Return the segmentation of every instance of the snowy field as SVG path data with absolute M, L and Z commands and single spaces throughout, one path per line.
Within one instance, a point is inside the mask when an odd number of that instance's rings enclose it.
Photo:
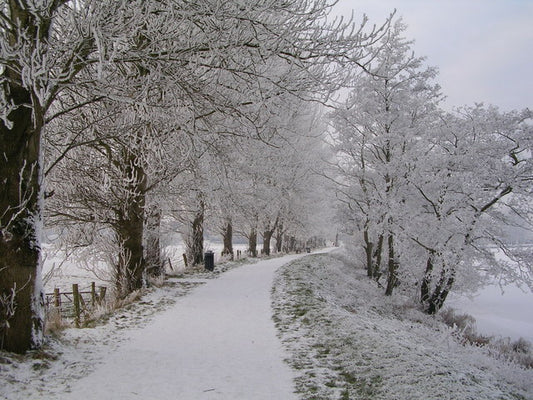
M 521 337 L 533 343 L 533 293 L 524 291 L 514 286 L 507 286 L 502 289 L 497 285 L 492 285 L 481 290 L 471 297 L 452 295 L 446 304 L 462 313 L 466 313 L 472 316 L 476 319 L 477 330 L 484 335 L 509 337 L 514 340 Z
M 297 390 L 302 400 L 317 399 L 429 400 L 528 399 L 533 399 L 533 370 L 526 370 L 490 355 L 489 349 L 462 345 L 455 337 L 454 332 L 437 318 L 422 314 L 411 301 L 398 295 L 388 298 L 377 290 L 374 283 L 367 279 L 363 270 L 358 270 L 346 263 L 340 255 L 334 253 L 304 258 L 279 270 L 275 283 L 274 297 L 275 319 L 281 332 L 281 338 L 291 355 L 289 362 L 299 375 L 296 380 Z
M 44 349 L 24 356 L 0 354 L 0 398 L 9 400 L 91 398 L 101 400 L 110 392 L 122 399 L 192 400 L 196 399 L 257 400 L 261 399 L 342 400 L 523 399 L 533 399 L 533 372 L 489 355 L 487 349 L 460 345 L 452 330 L 435 318 L 420 313 L 409 299 L 398 296 L 387 298 L 377 292 L 362 270 L 354 270 L 336 250 L 333 254 L 297 255 L 268 260 L 240 261 L 217 266 L 214 273 L 198 272 L 168 279 L 163 287 L 151 289 L 135 302 L 101 318 L 99 322 L 83 329 L 67 329 L 60 334 L 51 333 Z M 292 370 L 282 363 L 284 358 Z
M 73 283 L 80 284 L 80 289 L 88 289 L 92 281 L 98 286 L 103 286 L 112 287 L 113 283 L 108 264 L 101 260 L 93 259 L 89 260 L 80 255 L 67 258 L 64 251 L 55 250 L 52 245 L 44 245 L 43 270 L 45 291 L 49 293 L 53 292 L 54 288 L 70 291 Z M 183 257 L 185 250 L 183 244 L 166 246 L 163 251 L 163 256 L 167 273 L 172 274 L 182 273 L 185 269 Z M 206 251 L 213 251 L 215 256 L 215 264 L 224 261 L 221 256 L 221 252 L 223 247 L 221 243 L 206 241 L 204 245 Z M 233 246 L 235 254 L 240 249 L 244 255 L 248 245 L 238 244 Z
M 514 285 L 501 286 L 495 283 L 467 296 L 451 293 L 446 305 L 455 309 L 460 313 L 465 313 L 475 317 L 478 332 L 484 335 L 499 337 L 508 337 L 515 340 L 521 337 L 533 343 L 533 293 L 525 287 L 521 289 Z M 509 258 L 500 250 L 494 250 L 496 257 L 505 263 L 510 262 Z M 521 245 L 525 249 L 533 253 L 533 245 Z

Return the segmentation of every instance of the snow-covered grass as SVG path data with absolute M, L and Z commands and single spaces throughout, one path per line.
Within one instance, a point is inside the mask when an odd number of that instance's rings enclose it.
M 309 400 L 328 399 L 402 399 L 533 399 L 533 369 L 526 370 L 515 364 L 490 357 L 488 349 L 461 344 L 452 330 L 437 317 L 426 316 L 409 300 L 398 295 L 388 299 L 377 290 L 374 283 L 366 278 L 364 271 L 356 269 L 338 253 L 328 255 L 317 255 L 298 260 L 278 271 L 273 292 L 274 317 L 282 340 L 290 354 L 289 363 L 299 373 L 296 382 L 301 399 Z
M 101 260 L 89 260 L 74 252 L 67 255 L 64 250 L 58 249 L 52 244 L 49 243 L 43 246 L 44 254 L 43 273 L 45 277 L 45 291 L 52 292 L 54 288 L 59 288 L 62 290 L 70 291 L 74 283 L 79 284 L 81 289 L 89 288 L 91 282 L 95 282 L 97 286 L 106 286 L 111 288 L 113 284 L 112 279 L 112 275 L 107 264 Z M 171 275 L 178 275 L 184 273 L 186 269 L 184 264 L 183 255 L 185 249 L 183 244 L 180 243 L 166 246 L 163 250 L 163 257 L 165 264 L 166 272 Z M 215 254 L 215 263 L 218 264 L 227 261 L 220 254 L 223 247 L 221 243 L 206 241 L 204 245 L 205 251 L 212 250 Z M 247 245 L 242 244 L 234 245 L 234 252 L 241 251 L 244 256 Z
M 205 283 L 210 279 L 216 278 L 223 272 L 241 265 L 243 261 L 216 266 L 215 272 L 195 271 L 197 272 L 182 271 L 179 276 L 167 279 L 161 287 L 153 287 L 140 293 L 135 293 L 136 301 L 126 302 L 120 307 L 110 307 L 99 309 L 90 321 L 85 321 L 85 329 L 68 328 L 49 331 L 43 349 L 22 355 L 18 355 L 0 352 L 0 398 L 12 400 L 19 399 L 52 399 L 61 398 L 61 393 L 68 392 L 71 385 L 79 379 L 97 368 L 104 358 L 115 350 L 127 339 L 130 332 L 148 325 L 158 313 L 168 309 L 181 297 L 187 294 L 196 287 Z
M 462 345 L 455 332 L 437 318 L 422 314 L 409 299 L 399 296 L 387 298 L 377 291 L 374 283 L 366 278 L 363 271 L 354 269 L 339 253 L 331 254 L 305 256 L 278 270 L 273 289 L 274 320 L 278 327 L 288 360 L 296 375 L 295 385 L 300 398 L 305 400 L 336 399 L 403 399 L 533 399 L 533 371 L 491 356 L 491 349 Z M 168 370 L 162 375 L 155 369 L 150 372 L 156 376 L 171 376 L 172 384 L 189 388 L 191 379 L 204 385 L 209 391 L 200 393 L 201 398 L 243 398 L 219 396 L 206 379 L 213 377 L 214 372 L 207 373 L 203 365 L 207 343 L 215 347 L 206 353 L 215 353 L 215 348 L 227 342 L 225 338 L 245 333 L 237 322 L 243 316 L 253 316 L 256 311 L 239 312 L 232 318 L 227 296 L 234 297 L 243 287 L 245 297 L 237 303 L 248 308 L 257 303 L 254 282 L 264 285 L 265 279 L 258 264 L 227 275 L 213 286 L 222 294 L 221 298 L 214 299 L 206 284 L 199 290 L 207 295 L 209 309 L 217 321 L 225 319 L 229 328 L 214 328 L 207 318 L 208 313 L 193 296 L 183 299 L 192 289 L 205 284 L 225 271 L 250 262 L 242 261 L 217 266 L 214 273 L 202 271 L 184 271 L 166 281 L 163 286 L 151 288 L 136 301 L 112 312 L 102 311 L 100 318 L 83 329 L 68 329 L 49 335 L 45 349 L 22 356 L 0 353 L 0 398 L 12 400 L 23 399 L 60 399 L 71 390 L 74 395 L 81 379 L 93 371 L 100 370 L 99 376 L 107 376 L 106 385 L 119 378 L 102 373 L 102 367 L 113 353 L 115 362 L 120 359 L 121 349 L 139 349 L 132 338 L 141 338 L 146 345 L 157 346 L 161 353 L 140 350 L 138 365 L 160 365 Z M 188 347 L 177 349 L 182 341 L 172 331 L 181 332 L 183 304 L 190 304 L 189 316 L 198 316 L 203 337 L 198 346 L 202 349 L 199 353 Z M 221 382 L 234 372 L 228 365 L 239 365 L 239 357 L 226 355 L 213 361 L 213 371 L 222 371 Z M 255 348 L 266 341 L 261 335 L 268 330 L 251 323 L 247 325 L 257 337 L 242 344 Z M 153 388 L 154 398 L 175 398 L 180 392 L 160 383 L 161 388 Z M 246 371 L 261 379 L 251 358 L 242 363 Z M 234 282 L 232 276 L 241 277 L 246 275 L 253 280 L 246 284 Z M 184 365 L 184 352 L 189 352 L 192 361 Z M 165 353 L 166 344 L 171 345 L 175 354 Z M 169 392 L 168 396 L 158 397 L 159 389 Z M 161 342 L 162 333 L 173 337 Z M 273 380 L 266 384 L 276 388 L 277 381 Z M 191 338 L 199 337 L 191 327 Z M 218 312 L 212 308 L 215 304 L 222 308 Z M 128 382 L 117 382 L 123 388 Z M 179 367 L 169 366 L 177 361 Z M 128 398 L 137 398 L 133 392 Z

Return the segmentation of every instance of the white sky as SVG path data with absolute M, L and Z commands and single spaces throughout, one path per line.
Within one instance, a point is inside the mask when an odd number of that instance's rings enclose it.
M 369 24 L 381 24 L 393 9 L 397 9 L 397 16 L 401 16 L 408 26 L 407 37 L 415 40 L 414 51 L 417 56 L 426 56 L 428 65 L 439 67 L 440 73 L 438 79 L 444 93 L 447 97 L 446 106 L 472 105 L 476 101 L 499 106 L 503 110 L 533 108 L 533 0 L 340 0 L 335 9 L 335 13 L 349 15 L 354 8 L 358 21 L 364 12 L 370 19 Z

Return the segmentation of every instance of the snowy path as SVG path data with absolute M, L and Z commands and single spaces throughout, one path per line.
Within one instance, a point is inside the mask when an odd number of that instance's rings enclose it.
M 206 399 L 289 400 L 295 398 L 292 380 L 294 374 L 283 361 L 285 356 L 271 317 L 271 289 L 274 273 L 280 266 L 302 256 L 293 255 L 259 262 L 232 270 L 198 288 L 189 295 L 179 300 L 172 308 L 157 316 L 149 326 L 131 333 L 131 339 L 115 352 L 109 355 L 93 374 L 73 383 L 71 393 L 62 395 L 59 399 L 107 399 L 111 394 L 114 399 L 163 399 L 182 400 Z

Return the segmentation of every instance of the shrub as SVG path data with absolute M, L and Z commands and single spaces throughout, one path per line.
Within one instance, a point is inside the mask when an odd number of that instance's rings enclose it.
M 533 347 L 531 343 L 523 338 L 513 341 L 509 338 L 496 338 L 482 335 L 477 332 L 475 318 L 467 314 L 457 314 L 452 308 L 448 308 L 441 311 L 440 315 L 444 323 L 456 331 L 458 337 L 463 344 L 469 344 L 477 346 L 483 346 L 487 348 L 490 354 L 496 358 L 502 359 L 513 362 L 529 369 L 533 368 Z

